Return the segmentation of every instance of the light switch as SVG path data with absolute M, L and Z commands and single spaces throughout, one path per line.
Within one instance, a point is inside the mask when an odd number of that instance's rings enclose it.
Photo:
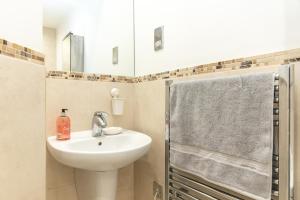
M 164 27 L 162 26 L 157 28 L 154 31 L 154 50 L 157 51 L 162 50 L 164 47 Z
M 114 65 L 117 64 L 118 64 L 118 47 L 114 47 L 113 50 L 113 56 L 112 60 Z

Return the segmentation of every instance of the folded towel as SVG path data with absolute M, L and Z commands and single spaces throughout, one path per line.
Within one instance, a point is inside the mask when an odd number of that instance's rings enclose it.
M 170 87 L 170 161 L 173 166 L 201 177 L 209 181 L 254 199 L 261 200 L 271 199 L 272 175 L 273 131 L 273 108 L 274 80 L 273 73 L 260 73 L 256 74 L 234 76 L 201 80 L 174 82 Z

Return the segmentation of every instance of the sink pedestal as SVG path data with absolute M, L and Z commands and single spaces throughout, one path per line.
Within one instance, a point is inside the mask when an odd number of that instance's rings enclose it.
M 117 182 L 118 170 L 109 171 L 101 172 L 96 172 L 77 169 L 76 168 L 75 173 L 76 184 L 78 199 L 81 200 L 115 200 L 117 186 Z

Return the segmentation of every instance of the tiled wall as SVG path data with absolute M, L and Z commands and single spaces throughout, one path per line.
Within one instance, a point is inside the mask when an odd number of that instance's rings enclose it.
M 157 181 L 161 185 L 165 184 L 164 180 L 165 176 L 164 170 L 165 162 L 164 151 L 165 147 L 164 143 L 165 139 L 165 82 L 161 80 L 156 80 L 158 81 L 144 82 L 134 84 L 135 103 L 134 112 L 136 117 L 134 119 L 134 128 L 151 136 L 153 140 L 152 146 L 148 154 L 134 164 L 134 200 L 153 200 L 152 191 L 152 187 L 153 181 Z M 300 139 L 300 105 L 300 61 L 294 65 L 295 70 L 294 77 L 294 98 L 295 105 L 294 109 L 295 137 L 295 185 L 295 199 L 300 199 L 300 144 L 299 146 Z M 208 78 L 229 75 L 253 72 L 272 71 L 276 72 L 278 68 L 278 65 L 273 65 L 271 66 L 263 66 L 259 68 L 255 68 L 240 70 L 201 74 L 193 77 L 184 77 L 179 79 L 202 78 Z
M 300 143 L 299 145 L 300 139 L 300 78 L 299 80 L 300 74 L 300 63 L 299 63 L 295 66 L 294 73 L 294 103 L 295 103 L 294 107 L 295 127 L 294 131 L 295 135 L 294 141 L 295 141 L 295 167 L 294 166 L 295 172 L 295 190 L 294 188 L 295 194 L 295 198 L 293 199 L 297 200 L 300 199 Z
M 262 55 L 255 56 L 251 57 L 241 58 L 213 63 L 201 65 L 193 67 L 181 68 L 177 70 L 164 72 L 156 74 L 139 77 L 134 78 L 134 82 L 141 82 L 157 80 L 169 79 L 185 77 L 193 76 L 201 74 L 209 73 L 226 71 L 242 69 L 258 67 L 270 65 L 282 64 L 286 64 L 294 62 L 300 61 L 300 49 L 293 49 L 295 50 L 290 50 Z
M 134 92 L 135 106 L 133 112 L 135 113 L 134 120 L 134 130 L 142 132 L 148 135 L 152 138 L 152 143 L 151 148 L 148 154 L 134 164 L 134 200 L 153 200 L 152 187 L 154 180 L 160 184 L 164 186 L 165 152 L 165 88 L 164 81 L 159 80 L 157 81 L 147 82 L 136 84 L 134 84 Z
M 176 70 L 163 72 L 139 77 L 132 77 L 116 76 L 95 74 L 77 73 L 71 73 L 59 71 L 49 71 L 47 75 L 48 78 L 52 78 L 78 80 L 101 81 L 115 82 L 119 82 L 136 83 L 149 81 L 170 79 L 177 78 L 199 75 L 199 74 L 216 72 L 234 70 L 264 66 L 268 65 L 285 64 L 291 63 L 295 62 L 300 61 L 300 49 L 289 50 L 250 57 L 240 58 L 212 63 L 191 67 L 181 68 Z
M 0 55 L 0 108 L 1 112 L 0 119 L 0 200 L 45 200 L 45 156 L 46 152 L 45 123 L 45 69 L 41 66 L 27 62 L 25 62 Z
M 9 161 L 2 171 L 7 172 L 0 177 L 6 177 L 5 184 L 1 185 L 0 199 L 6 199 L 17 200 L 21 199 L 42 200 L 45 194 L 44 177 L 46 181 L 47 200 L 77 200 L 74 182 L 74 169 L 62 165 L 55 161 L 45 150 L 45 135 L 53 135 L 55 131 L 55 120 L 63 107 L 70 109 L 69 115 L 71 116 L 73 131 L 89 129 L 93 112 L 97 110 L 103 110 L 110 113 L 110 91 L 112 87 L 120 88 L 122 97 L 126 98 L 125 114 L 120 117 L 110 116 L 110 125 L 118 126 L 143 132 L 151 136 L 154 142 L 148 154 L 133 165 L 120 170 L 117 200 L 152 200 L 152 182 L 156 181 L 164 186 L 164 178 L 165 102 L 165 86 L 164 80 L 172 78 L 190 78 L 190 76 L 203 77 L 219 76 L 225 73 L 242 73 L 254 70 L 274 70 L 275 68 L 263 66 L 283 64 L 300 61 L 300 49 L 287 51 L 202 65 L 194 67 L 184 68 L 173 71 L 135 78 L 129 77 L 53 71 L 47 73 L 46 86 L 46 97 L 42 97 L 45 91 L 45 69 L 41 66 L 0 56 L 0 68 L 1 72 L 0 80 L 3 90 L 7 92 L 6 96 L 11 97 L 9 102 L 6 98 L 0 101 L 1 110 L 10 115 L 2 115 L 2 121 L 8 120 L 22 126 L 23 132 L 32 134 L 21 135 L 17 126 L 6 126 L 11 123 L 1 124 L 0 141 L 4 141 L 1 152 L 7 152 L 10 158 L 4 157 L 5 161 Z M 0 54 L 40 64 L 44 63 L 43 56 L 31 50 L 0 39 Z M 22 147 L 21 151 L 15 152 L 7 147 L 11 142 L 17 147 Z M 44 133 L 43 124 L 44 111 L 42 106 L 46 107 L 46 133 Z M 16 182 L 20 183 L 19 192 L 14 192 Z M 23 115 L 15 115 L 16 110 L 24 111 Z M 23 159 L 19 160 L 21 152 L 25 152 Z M 15 134 L 1 134 L 9 131 Z M 45 167 L 45 154 L 48 162 Z M 300 179 L 298 175 L 296 180 L 297 184 Z M 44 171 L 42 167 L 46 168 L 46 176 Z M 5 174 L 13 175 L 7 178 Z M 27 184 L 30 178 L 32 184 Z M 17 134 L 18 141 L 14 139 Z M 30 162 L 31 157 L 36 158 Z M 15 172 L 7 173 L 14 169 Z M 297 148 L 297 156 L 300 152 Z M 22 170 L 18 169 L 22 164 Z M 297 186 L 296 192 L 300 191 Z M 29 173 L 24 174 L 23 170 Z M 19 99 L 21 94 L 23 98 Z M 298 86 L 297 92 L 299 96 Z M 46 101 L 46 105 L 42 104 Z
M 15 43 L 13 43 L 3 39 L 0 39 L 0 55 L 3 55 L 19 59 L 42 65 L 44 65 L 45 59 L 44 55 L 41 53 L 26 47 L 24 47 Z
M 56 119 L 60 114 L 60 108 L 68 108 L 69 110 L 68 114 L 71 119 L 71 127 L 72 131 L 76 131 L 87 130 L 91 128 L 91 124 L 93 113 L 96 111 L 104 111 L 109 113 L 109 126 L 120 126 L 127 129 L 133 129 L 133 101 L 134 97 L 133 92 L 133 85 L 126 83 L 96 82 L 56 79 L 46 79 L 46 127 L 47 135 L 54 135 L 56 131 L 55 129 Z M 51 155 L 47 154 L 47 200 L 77 200 L 74 178 L 74 169 L 64 166 L 53 159 Z M 133 165 L 120 169 L 118 185 L 117 200 L 133 200 Z M 125 108 L 123 116 L 116 117 L 111 114 L 111 101 L 110 90 L 114 87 L 119 88 L 121 97 L 125 98 Z

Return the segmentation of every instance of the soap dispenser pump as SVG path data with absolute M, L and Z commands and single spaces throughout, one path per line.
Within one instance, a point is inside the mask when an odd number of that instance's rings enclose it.
M 111 90 L 112 102 L 112 114 L 115 115 L 122 115 L 123 113 L 124 102 L 124 98 L 120 98 L 119 95 L 119 90 L 118 88 L 114 88 Z

